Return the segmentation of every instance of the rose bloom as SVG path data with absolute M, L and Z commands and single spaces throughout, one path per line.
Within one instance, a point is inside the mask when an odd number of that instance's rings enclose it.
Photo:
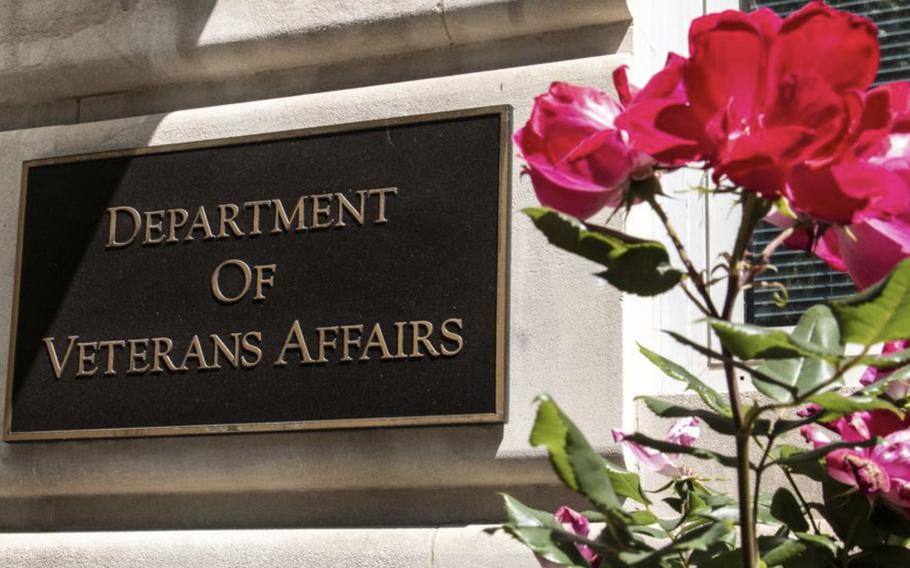
M 590 532 L 590 521 L 583 515 L 566 506 L 561 506 L 554 515 L 563 528 L 568 532 L 587 538 Z M 591 566 L 597 568 L 600 563 L 600 557 L 593 552 L 587 545 L 581 544 L 575 544 L 580 553 Z M 537 555 L 537 560 L 543 568 L 558 568 L 558 565 L 543 558 Z
M 624 440 L 629 435 L 618 429 L 613 429 L 612 434 L 615 442 L 624 444 L 630 449 L 642 465 L 651 470 L 669 477 L 679 477 L 684 474 L 677 462 L 679 456 L 675 454 L 666 454 L 655 449 L 642 446 L 636 443 Z M 693 417 L 678 419 L 669 429 L 666 436 L 666 441 L 675 444 L 689 447 L 693 446 L 700 436 L 699 420 Z
M 887 385 L 885 391 L 893 400 L 900 400 L 906 398 L 910 392 L 910 384 L 905 380 L 896 380 Z M 868 367 L 859 381 L 866 387 L 880 381 L 885 380 L 895 371 L 891 370 L 880 370 L 873 367 Z M 887 355 L 903 350 L 910 347 L 910 340 L 899 340 L 893 341 L 885 342 L 882 349 L 882 354 Z
M 869 448 L 847 448 L 833 451 L 825 457 L 829 475 L 839 482 L 856 487 L 861 494 L 880 498 L 910 514 L 910 428 L 910 418 L 902 419 L 890 411 L 875 410 L 870 412 L 857 412 L 826 425 L 829 430 L 838 433 L 842 441 L 861 442 L 881 436 L 884 442 Z M 801 434 L 817 448 L 829 445 L 832 441 L 827 431 L 817 425 L 806 425 L 801 430 Z
M 846 163 L 855 169 L 861 167 L 876 173 L 878 180 L 870 179 L 864 183 L 876 183 L 893 188 L 886 194 L 891 196 L 888 208 L 893 212 L 872 214 L 864 212 L 847 222 L 821 227 L 814 224 L 812 219 L 800 219 L 802 225 L 786 242 L 787 247 L 811 251 L 833 268 L 848 273 L 860 289 L 871 286 L 887 276 L 897 263 L 910 255 L 910 155 L 910 84 L 897 83 L 885 86 L 870 93 L 868 98 L 878 97 L 878 109 L 873 113 L 881 116 L 876 122 L 888 124 L 885 130 L 866 130 L 853 146 L 829 172 L 819 171 L 808 175 L 807 184 L 816 186 L 821 191 L 829 189 L 832 183 L 839 183 L 835 176 Z M 782 218 L 778 216 L 770 220 L 780 226 L 794 225 L 797 221 L 789 220 L 782 222 Z
M 615 207 L 621 204 L 631 177 L 644 178 L 651 175 L 652 158 L 629 148 L 627 135 L 615 127 L 614 120 L 623 109 L 621 104 L 606 94 L 596 89 L 557 82 L 551 85 L 548 92 L 536 98 L 529 122 L 515 134 L 514 139 L 520 153 L 525 160 L 536 194 L 542 204 L 584 220 L 606 207 Z
M 773 201 L 785 196 L 796 212 L 818 222 L 844 224 L 899 214 L 908 207 L 907 187 L 883 160 L 871 142 L 887 133 L 893 119 L 894 91 L 888 87 L 868 91 L 877 73 L 880 54 L 875 25 L 868 19 L 813 2 L 784 19 L 766 8 L 747 13 L 730 11 L 695 19 L 689 31 L 689 58 L 671 55 L 665 68 L 646 85 L 616 120 L 617 126 L 630 132 L 632 147 L 653 156 L 658 162 L 680 164 L 699 162 L 712 169 L 716 180 L 724 179 Z

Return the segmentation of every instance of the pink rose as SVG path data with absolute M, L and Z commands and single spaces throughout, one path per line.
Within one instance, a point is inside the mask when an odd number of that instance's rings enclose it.
M 865 288 L 881 280 L 904 258 L 910 256 L 910 108 L 907 83 L 884 86 L 877 97 L 888 101 L 878 103 L 882 108 L 874 114 L 887 115 L 874 121 L 887 124 L 886 130 L 869 130 L 857 140 L 849 154 L 827 170 L 821 169 L 807 175 L 806 184 L 822 198 L 825 192 L 842 193 L 855 193 L 850 185 L 887 188 L 878 201 L 873 202 L 845 222 L 832 225 L 817 238 L 812 237 L 813 229 L 803 229 L 786 242 L 788 246 L 811 250 L 833 268 L 848 272 L 859 288 Z M 849 207 L 849 200 L 829 200 L 831 209 Z M 852 168 L 852 174 L 844 176 L 836 173 L 844 168 Z
M 857 488 L 861 494 L 880 497 L 906 511 L 910 505 L 910 422 L 887 410 L 877 410 L 870 412 L 857 412 L 826 425 L 831 431 L 838 433 L 842 441 L 853 442 L 862 442 L 878 437 L 883 438 L 883 442 L 872 447 L 839 449 L 827 454 L 826 461 L 829 475 L 837 481 Z M 817 448 L 833 443 L 827 432 L 818 425 L 806 425 L 801 430 L 801 434 Z
M 678 477 L 684 475 L 677 463 L 678 455 L 674 454 L 665 454 L 657 450 L 639 445 L 633 442 L 625 441 L 628 434 L 618 429 L 613 429 L 612 434 L 615 442 L 625 444 L 645 467 L 668 477 Z M 678 419 L 670 428 L 666 436 L 667 441 L 674 444 L 690 447 L 694 445 L 700 436 L 699 422 L 695 417 Z
M 590 524 L 588 519 L 583 515 L 565 506 L 561 506 L 555 514 L 555 517 L 562 526 L 568 532 L 587 538 L 590 532 Z M 576 546 L 583 557 L 587 560 L 589 564 L 595 568 L 599 567 L 600 559 L 588 546 L 581 544 L 577 544 Z M 560 566 L 538 556 L 537 560 L 543 568 L 558 568 Z
M 906 380 L 895 380 L 887 386 L 885 391 L 893 400 L 898 400 L 906 398 L 910 392 L 910 386 Z M 894 371 L 880 370 L 873 367 L 869 367 L 860 379 L 861 384 L 868 386 L 876 382 L 887 379 Z M 888 354 L 903 350 L 910 346 L 910 340 L 898 340 L 885 343 L 882 350 L 882 354 Z
M 529 122 L 515 134 L 514 140 L 527 166 L 536 194 L 542 204 L 584 220 L 605 207 L 616 207 L 621 203 L 631 177 L 644 178 L 650 175 L 653 162 L 648 156 L 630 149 L 627 142 L 627 135 L 614 126 L 614 119 L 624 109 L 618 102 L 599 90 L 558 82 L 551 84 L 548 92 L 536 98 Z

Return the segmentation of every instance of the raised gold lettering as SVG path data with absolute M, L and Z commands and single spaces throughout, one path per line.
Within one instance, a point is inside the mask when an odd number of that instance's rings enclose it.
M 318 339 L 318 363 L 325 363 L 329 360 L 326 357 L 326 348 L 331 348 L 333 351 L 337 349 L 337 342 L 335 337 L 328 339 L 328 333 L 333 333 L 337 335 L 338 331 L 338 326 L 329 326 L 325 327 L 320 327 L 316 328 Z
M 109 376 L 116 374 L 114 367 L 115 358 L 114 357 L 115 353 L 114 348 L 121 348 L 125 347 L 126 343 L 124 340 L 109 340 L 98 342 L 99 349 L 106 349 L 106 366 L 104 374 Z
M 463 329 L 463 321 L 459 318 L 449 318 L 442 323 L 440 331 L 443 338 L 454 343 L 454 347 L 450 348 L 445 345 L 440 345 L 440 351 L 445 356 L 451 357 L 460 353 L 464 345 L 464 340 L 459 332 Z M 451 330 L 450 326 L 457 326 L 458 332 Z
M 182 228 L 187 223 L 189 216 L 188 210 L 178 208 L 168 210 L 169 223 L 167 243 L 175 243 L 180 240 L 176 237 L 176 232 L 178 228 Z
M 190 241 L 194 240 L 193 233 L 197 230 L 203 230 L 203 240 L 211 240 L 215 238 L 215 236 L 212 230 L 204 207 L 200 206 L 197 210 L 196 214 L 184 241 Z
M 256 201 L 244 202 L 244 208 L 252 208 L 253 213 L 252 216 L 252 228 L 248 235 L 252 236 L 257 236 L 262 234 L 260 227 L 260 218 L 261 220 L 260 210 L 262 207 L 269 208 L 272 204 L 272 200 L 260 200 Z
M 271 232 L 273 234 L 279 234 L 283 232 L 290 232 L 292 222 L 296 217 L 297 221 L 296 231 L 299 232 L 303 231 L 307 228 L 304 223 L 304 197 L 300 197 L 297 202 L 289 217 L 280 199 L 276 199 L 272 200 L 275 206 L 274 227 Z
M 287 351 L 292 349 L 298 351 L 301 359 L 300 364 L 310 364 L 315 362 L 312 358 L 298 320 L 294 320 L 279 355 L 274 364 L 277 367 L 282 367 L 288 365 L 285 359 Z
M 147 211 L 144 213 L 145 221 L 145 232 L 143 244 L 158 244 L 164 241 L 165 235 L 163 228 L 163 224 L 165 216 L 165 210 L 158 210 L 156 211 Z M 157 233 L 155 237 L 151 236 L 153 232 Z
M 360 348 L 361 344 L 361 338 L 364 326 L 361 324 L 359 325 L 344 325 L 340 326 L 342 333 L 342 356 L 340 360 L 343 362 L 349 362 L 354 359 L 350 356 L 350 347 Z M 352 337 L 352 332 L 356 332 L 358 336 Z
M 420 347 L 422 346 L 432 357 L 438 357 L 439 353 L 429 340 L 429 337 L 432 335 L 434 327 L 432 323 L 428 321 L 411 321 L 412 335 L 412 348 L 410 358 L 422 358 L 424 354 Z
M 169 371 L 174 372 L 180 370 L 172 361 L 170 355 L 173 348 L 173 340 L 166 337 L 151 338 L 153 348 L 153 352 L 151 372 L 161 372 L 164 370 L 161 366 L 162 361 Z
M 236 237 L 243 237 L 244 234 L 237 224 L 235 220 L 239 213 L 239 207 L 235 204 L 218 204 L 219 214 L 219 229 L 218 238 L 228 238 L 228 226 Z
M 261 332 L 246 332 L 241 339 L 241 344 L 243 349 L 246 353 L 240 356 L 241 364 L 244 368 L 252 368 L 259 364 L 262 358 L 262 350 L 260 346 L 262 340 L 262 336 Z M 246 356 L 251 354 L 251 358 Z
M 61 362 L 55 349 L 53 337 L 47 337 L 43 338 L 48 354 L 54 374 L 56 379 L 60 379 L 75 342 L 80 337 L 76 335 L 72 335 L 67 337 L 67 346 Z
M 330 201 L 333 194 L 318 194 L 312 196 L 311 217 L 311 221 L 310 228 L 315 229 L 329 228 L 334 225 L 335 220 L 326 217 L 331 214 L 331 210 Z M 320 201 L 324 199 L 330 202 L 325 205 L 321 205 Z
M 110 216 L 108 238 L 106 248 L 117 248 L 129 246 L 139 233 L 141 226 L 141 217 L 138 211 L 131 207 L 126 206 L 108 208 L 107 211 Z M 133 229 L 130 237 L 123 241 L 117 241 L 117 219 L 119 213 L 125 213 L 131 217 L 133 224 Z
M 129 363 L 128 374 L 134 374 L 143 373 L 147 371 L 149 367 L 147 363 L 147 352 L 149 341 L 148 339 L 131 339 L 127 340 L 129 351 Z M 136 363 L 146 363 L 143 367 L 138 367 Z M 142 351 L 136 349 L 140 346 L 144 347 Z
M 97 346 L 97 342 L 80 342 L 77 344 L 78 354 L 78 363 L 76 377 L 85 377 L 94 375 L 98 370 L 95 362 Z M 87 367 L 88 364 L 92 367 Z

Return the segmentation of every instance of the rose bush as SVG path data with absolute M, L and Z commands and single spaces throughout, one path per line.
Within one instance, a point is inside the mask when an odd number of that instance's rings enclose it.
M 703 406 L 691 407 L 643 396 L 644 405 L 658 416 L 676 420 L 664 440 L 614 429 L 614 440 L 626 446 L 642 466 L 673 478 L 669 484 L 652 492 L 643 488 L 638 475 L 600 457 L 554 400 L 541 395 L 530 443 L 546 450 L 558 478 L 593 505 L 583 514 L 563 508 L 555 516 L 506 497 L 507 531 L 530 548 L 546 566 L 617 567 L 765 566 L 838 567 L 910 566 L 910 428 L 910 401 L 910 118 L 910 84 L 873 85 L 881 55 L 873 22 L 815 1 L 783 19 L 765 8 L 749 13 L 728 11 L 694 20 L 689 33 L 689 56 L 670 54 L 665 67 L 640 89 L 630 84 L 623 67 L 612 76 L 616 99 L 595 88 L 556 83 L 535 101 L 530 120 L 514 138 L 542 207 L 525 211 L 553 245 L 606 267 L 598 275 L 627 294 L 656 295 L 679 286 L 705 318 L 715 338 L 707 344 L 670 332 L 671 338 L 724 365 L 726 393 L 718 392 L 682 366 L 642 346 L 641 355 L 700 397 Z M 847 271 L 863 293 L 809 308 L 791 332 L 738 323 L 732 318 L 738 296 L 773 266 L 772 252 L 782 244 L 814 252 L 835 268 Z M 713 184 L 702 193 L 736 197 L 742 220 L 733 247 L 705 267 L 695 264 L 662 208 L 661 174 L 683 167 L 707 172 Z M 647 205 L 667 231 L 679 269 L 662 243 L 644 240 L 589 221 L 598 211 Z M 679 457 L 716 461 L 736 474 L 735 498 L 710 489 L 695 471 L 682 465 Z M 759 222 L 766 218 L 785 229 L 761 254 L 750 254 L 748 244 Z M 735 452 L 697 446 L 701 425 L 732 439 Z M 765 397 L 748 406 L 741 398 L 740 375 Z M 763 483 L 770 470 L 780 471 L 787 484 L 767 496 Z M 866 367 L 859 390 L 843 391 L 846 375 Z M 656 496 L 674 512 L 662 518 L 652 506 Z M 807 497 L 806 485 L 821 484 L 821 498 Z M 808 445 L 790 445 L 801 433 Z M 589 522 L 603 523 L 595 536 Z

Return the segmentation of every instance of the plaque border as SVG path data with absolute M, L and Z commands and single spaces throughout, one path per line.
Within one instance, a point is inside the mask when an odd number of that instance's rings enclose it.
M 506 370 L 508 290 L 508 264 L 511 193 L 511 161 L 512 105 L 502 104 L 394 117 L 255 134 L 123 149 L 118 149 L 26 160 L 22 163 L 10 338 L 5 393 L 3 440 L 7 442 L 203 435 L 237 433 L 274 432 L 413 426 L 430 426 L 504 423 L 506 419 Z M 412 124 L 428 123 L 483 115 L 498 115 L 500 119 L 499 150 L 496 329 L 495 348 L 495 411 L 491 413 L 411 416 L 217 424 L 60 430 L 12 432 L 12 394 L 19 309 L 21 268 L 28 175 L 30 167 L 126 156 L 136 156 L 229 146 L 250 143 Z

